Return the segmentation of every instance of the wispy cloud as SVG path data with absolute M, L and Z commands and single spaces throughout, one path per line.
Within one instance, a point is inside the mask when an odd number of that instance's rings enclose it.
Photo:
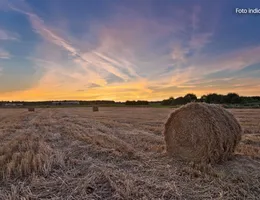
M 252 46 L 245 48 L 234 50 L 227 53 L 217 55 L 205 58 L 206 57 L 203 57 L 197 62 L 196 67 L 198 70 L 199 68 L 202 70 L 204 69 L 205 72 L 210 73 L 226 69 L 235 70 L 239 70 L 244 68 L 253 64 L 259 63 L 260 61 L 260 57 L 257 55 L 260 55 L 260 47 L 259 45 L 257 46 Z
M 30 21 L 35 31 L 42 36 L 45 40 L 54 44 L 67 51 L 73 58 L 76 63 L 80 65 L 87 70 L 88 70 L 89 74 L 93 74 L 97 72 L 92 68 L 97 68 L 102 69 L 119 77 L 126 81 L 129 80 L 129 76 L 119 68 L 125 68 L 123 64 L 111 57 L 109 57 L 100 52 L 96 51 L 91 51 L 86 53 L 82 52 L 71 44 L 71 43 L 66 40 L 53 31 L 51 28 L 46 25 L 42 19 L 35 14 L 31 12 L 18 8 L 14 6 L 11 6 L 12 9 L 26 15 Z M 138 75 L 132 70 L 128 69 L 132 75 Z
M 35 14 L 29 11 L 29 6 L 24 2 L 23 4 L 28 10 L 24 10 L 14 5 L 10 5 L 10 8 L 16 11 L 26 15 L 31 23 L 35 31 L 36 32 L 42 36 L 42 37 L 51 42 L 63 48 L 75 56 L 78 56 L 78 52 L 77 49 L 76 49 L 66 41 L 57 35 L 53 32 L 45 25 L 43 20 Z
M 197 30 L 199 28 L 199 24 L 200 20 L 199 19 L 199 15 L 201 11 L 201 7 L 197 5 L 198 6 L 194 6 L 192 10 L 191 21 L 191 23 L 193 31 Z
M 189 48 L 186 48 L 181 45 L 177 44 L 178 45 L 174 45 L 173 50 L 171 55 L 172 57 L 173 63 L 180 64 L 181 64 L 185 63 L 186 59 L 186 55 L 190 52 Z
M 10 53 L 2 48 L 0 48 L 0 59 L 9 59 L 11 57 Z
M 2 28 L 0 28 L 0 40 L 11 40 L 18 41 L 20 37 L 17 33 L 13 33 Z
M 204 47 L 209 43 L 212 36 L 212 33 L 199 33 L 201 34 L 196 34 L 192 35 L 191 39 L 189 43 L 191 49 L 199 49 L 199 50 Z

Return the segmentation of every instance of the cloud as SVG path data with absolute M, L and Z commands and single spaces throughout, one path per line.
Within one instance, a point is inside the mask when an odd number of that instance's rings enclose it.
M 188 66 L 193 65 L 194 60 L 201 58 L 204 55 L 200 52 L 202 52 L 203 48 L 207 47 L 210 43 L 214 34 L 213 29 L 211 31 L 211 27 L 207 28 L 206 28 L 200 24 L 200 15 L 205 8 L 203 8 L 200 6 L 191 6 L 192 11 L 190 15 L 189 14 L 186 10 L 186 14 L 190 20 L 186 21 L 187 25 L 183 27 L 182 31 L 181 32 L 182 34 L 177 36 L 178 40 L 176 41 L 172 41 L 172 49 L 171 53 L 172 63 L 174 63 L 175 67 L 185 68 Z
M 192 10 L 193 11 L 191 17 L 191 22 L 192 28 L 193 30 L 197 30 L 199 27 L 199 15 L 201 11 L 201 7 L 197 5 L 198 6 L 194 6 Z
M 45 60 L 33 58 L 27 58 L 34 62 L 38 69 L 43 69 L 43 77 L 39 80 L 38 84 L 34 86 L 34 90 L 39 90 L 54 91 L 58 89 L 60 90 L 74 91 L 76 87 L 77 89 L 89 83 L 94 83 L 100 85 L 106 85 L 106 81 L 97 73 L 92 72 L 80 64 L 77 65 L 73 62 L 69 63 L 63 62 L 62 58 L 56 57 L 55 60 Z M 48 55 L 48 49 L 52 49 L 50 47 L 45 50 L 39 53 L 42 54 Z M 51 88 L 48 86 L 52 86 Z
M 189 52 L 190 50 L 188 48 L 182 47 L 183 46 L 176 44 L 178 45 L 174 45 L 172 53 L 172 56 L 171 54 L 173 62 L 180 64 L 184 63 L 186 60 L 186 56 Z
M 67 51 L 73 58 L 76 63 L 81 65 L 84 68 L 88 70 L 89 74 L 93 75 L 96 71 L 92 70 L 93 67 L 102 69 L 119 77 L 126 81 L 129 80 L 129 75 L 125 73 L 119 68 L 123 67 L 122 63 L 109 56 L 97 51 L 92 51 L 85 53 L 80 52 L 80 50 L 75 47 L 69 42 L 60 36 L 56 33 L 49 27 L 45 24 L 43 20 L 35 14 L 31 12 L 19 9 L 13 6 L 12 5 L 12 9 L 26 15 L 30 21 L 36 33 L 40 34 L 45 40 L 54 44 Z M 133 75 L 138 76 L 132 69 L 127 68 L 127 65 L 125 65 L 129 72 Z
M 100 87 L 100 85 L 93 83 L 89 83 L 91 84 L 84 85 L 88 88 L 95 88 Z
M 260 55 L 260 46 L 250 46 L 250 47 L 234 50 L 224 54 L 221 54 L 209 57 L 201 57 L 200 61 L 199 61 L 195 64 L 197 69 L 204 69 L 205 73 L 210 73 L 218 71 L 227 69 L 234 70 L 239 70 L 251 65 L 255 64 L 260 62 L 260 57 L 257 55 Z
M 195 58 L 187 56 L 189 53 L 189 49 L 182 46 L 178 46 L 174 59 L 178 62 L 182 61 L 180 65 L 176 67 L 172 67 L 171 70 L 166 72 L 166 73 L 149 80 L 149 86 L 154 89 L 154 93 L 164 95 L 170 91 L 171 91 L 176 95 L 183 95 L 189 92 L 195 92 L 198 94 L 213 92 L 220 92 L 224 93 L 230 91 L 236 91 L 243 94 L 242 88 L 244 89 L 248 87 L 232 87 L 235 85 L 241 84 L 241 82 L 245 82 L 251 83 L 255 81 L 255 83 L 249 87 L 253 89 L 245 93 L 250 94 L 254 94 L 257 90 L 257 86 L 260 82 L 260 74 L 253 70 L 246 72 L 245 69 L 260 62 L 259 57 L 260 50 L 259 46 L 244 48 L 232 51 L 228 53 L 212 56 L 206 56 L 202 54 L 198 54 Z M 213 73 L 221 72 L 221 69 L 224 72 L 217 76 L 213 75 Z M 247 80 L 250 76 L 252 80 Z M 164 93 L 160 92 L 164 90 Z M 254 69 L 258 67 L 253 67 Z
M 116 14 L 112 16 L 99 25 L 98 37 L 99 45 L 97 50 L 103 54 L 106 53 L 115 60 L 120 62 L 121 66 L 125 69 L 135 78 L 146 78 L 151 75 L 160 73 L 164 71 L 174 62 L 171 57 L 172 57 L 171 49 L 173 48 L 173 44 L 180 40 L 179 35 L 185 31 L 187 27 L 188 18 L 187 15 L 183 14 L 183 10 L 174 8 L 175 12 L 171 12 L 169 16 L 165 16 L 160 18 L 147 17 L 144 13 L 129 9 L 130 8 L 121 8 L 115 11 Z
M 19 36 L 17 33 L 13 33 L 9 31 L 5 30 L 1 28 L 0 29 L 0 40 L 11 40 L 18 41 L 20 37 Z
M 9 59 L 11 57 L 10 53 L 2 48 L 0 48 L 0 59 Z
M 26 15 L 31 23 L 36 33 L 40 34 L 43 38 L 63 48 L 73 55 L 74 56 L 80 56 L 77 49 L 76 49 L 66 41 L 62 38 L 60 37 L 52 31 L 45 25 L 43 20 L 35 14 L 31 12 L 24 10 L 23 10 L 12 5 L 11 8 L 16 11 Z M 28 5 L 24 3 L 25 6 L 28 7 Z
M 212 36 L 212 33 L 202 33 L 198 34 L 192 35 L 191 39 L 189 43 L 191 49 L 199 49 L 199 50 L 205 46 L 209 43 L 210 43 L 210 40 Z

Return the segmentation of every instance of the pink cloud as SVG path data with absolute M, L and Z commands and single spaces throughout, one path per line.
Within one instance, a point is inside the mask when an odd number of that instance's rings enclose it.
M 185 29 L 186 24 L 176 18 L 158 21 L 159 20 L 145 18 L 145 17 L 128 10 L 130 16 L 124 13 L 120 13 L 116 15 L 110 20 L 105 23 L 105 24 L 100 26 L 99 36 L 101 44 L 106 48 L 113 48 L 120 49 L 126 52 L 130 49 L 143 49 L 148 46 L 152 43 L 158 40 L 171 35 L 179 33 Z
M 174 45 L 172 53 L 172 56 L 173 62 L 180 64 L 183 64 L 186 60 L 186 54 L 189 53 L 189 49 L 187 48 L 185 48 L 180 45 L 176 44 L 177 45 Z
M 199 33 L 201 34 L 196 34 L 192 35 L 190 42 L 189 41 L 190 48 L 194 49 L 198 49 L 198 50 L 202 48 L 207 45 L 210 41 L 211 36 L 212 38 L 212 33 Z

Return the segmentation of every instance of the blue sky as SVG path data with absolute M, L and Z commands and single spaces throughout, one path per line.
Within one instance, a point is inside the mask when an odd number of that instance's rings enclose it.
M 260 14 L 239 14 L 235 13 L 236 8 L 260 8 L 260 2 L 256 0 L 220 0 L 216 1 L 198 0 L 160 0 L 153 1 L 127 0 L 76 0 L 72 1 L 56 0 L 0 0 L 0 100 L 97 99 L 130 100 L 137 99 L 160 100 L 172 96 L 177 97 L 192 92 L 199 96 L 213 92 L 221 93 L 236 92 L 242 95 L 260 95 Z

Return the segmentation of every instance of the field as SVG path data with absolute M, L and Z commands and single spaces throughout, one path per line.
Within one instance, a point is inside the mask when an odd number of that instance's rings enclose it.
M 0 196 L 0 200 L 17 199 L 147 199 L 259 199 L 260 195 L 260 109 L 237 109 L 230 110 L 240 122 L 244 130 L 244 134 L 233 159 L 221 164 L 213 166 L 201 166 L 174 160 L 168 157 L 165 151 L 164 138 L 162 134 L 164 124 L 171 110 L 170 108 L 110 108 L 102 107 L 99 112 L 92 112 L 91 108 L 40 108 L 33 112 L 29 112 L 25 109 L 0 109 Z

